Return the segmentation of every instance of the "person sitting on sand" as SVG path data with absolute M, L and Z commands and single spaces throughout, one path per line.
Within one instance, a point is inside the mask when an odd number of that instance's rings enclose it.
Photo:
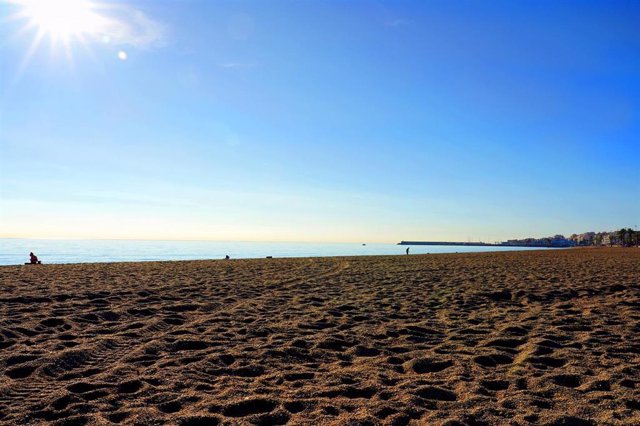
M 33 264 L 41 264 L 41 261 L 39 261 L 36 255 L 32 252 L 30 252 L 30 263 Z

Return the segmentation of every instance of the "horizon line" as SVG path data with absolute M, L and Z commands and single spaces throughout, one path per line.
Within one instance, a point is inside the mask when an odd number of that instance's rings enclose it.
M 167 241 L 190 242 L 213 242 L 242 243 L 317 243 L 344 244 L 398 244 L 394 242 L 370 241 L 372 242 L 355 241 L 303 240 L 227 240 L 205 239 L 191 239 L 187 238 L 183 239 L 169 238 L 105 238 L 83 237 L 15 237 L 0 236 L 0 240 L 6 240 L 10 239 L 17 240 L 58 240 L 103 241 Z

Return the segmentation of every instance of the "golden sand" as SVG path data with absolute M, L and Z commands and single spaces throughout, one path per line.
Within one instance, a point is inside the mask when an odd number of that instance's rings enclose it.
M 345 424 L 550 425 L 640 424 L 640 249 L 577 249 L 560 251 L 332 258 L 167 262 L 0 267 L 0 424 L 37 424 L 55 422 L 64 425 L 104 424 L 177 425 L 255 424 Z

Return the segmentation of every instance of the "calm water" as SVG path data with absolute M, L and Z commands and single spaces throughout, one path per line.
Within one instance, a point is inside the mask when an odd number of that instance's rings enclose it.
M 0 239 L 0 265 L 10 265 L 21 264 L 28 261 L 30 251 L 34 252 L 43 263 L 74 263 L 170 260 L 221 259 L 227 254 L 232 258 L 263 258 L 267 256 L 282 257 L 377 255 L 404 255 L 407 246 L 392 244 L 371 243 L 366 245 L 351 243 L 278 243 L 254 242 L 185 241 L 115 240 L 62 240 L 40 239 Z M 527 248 L 493 247 L 435 246 L 411 246 L 410 254 L 527 250 Z

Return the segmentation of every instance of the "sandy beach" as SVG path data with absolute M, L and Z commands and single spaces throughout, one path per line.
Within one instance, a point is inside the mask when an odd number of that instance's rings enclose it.
M 493 253 L 292 259 L 271 259 L 24 266 L 0 267 L 0 424 L 106 425 L 111 424 L 158 425 L 276 424 L 423 425 L 623 425 L 640 424 L 640 250 L 615 248 Z

